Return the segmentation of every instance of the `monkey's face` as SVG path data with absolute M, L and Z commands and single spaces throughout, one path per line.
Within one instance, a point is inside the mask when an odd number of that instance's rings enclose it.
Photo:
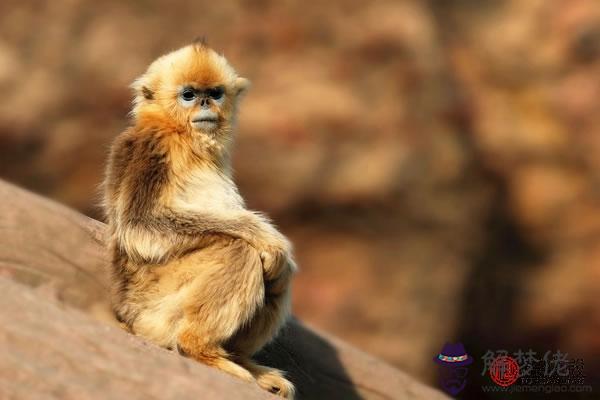
M 187 113 L 187 122 L 192 130 L 209 133 L 213 133 L 228 120 L 226 113 L 226 108 L 223 106 L 225 102 L 225 86 L 221 84 L 214 86 L 200 86 L 192 84 L 186 84 L 180 90 L 178 96 L 178 104 L 185 109 L 190 109 Z
M 208 135 L 216 139 L 226 139 L 234 120 L 238 99 L 248 86 L 248 81 L 238 76 L 226 60 L 211 49 L 204 46 L 191 45 L 162 57 L 155 61 L 144 75 L 134 83 L 137 95 L 133 112 L 136 116 L 145 111 L 154 113 L 158 111 L 169 118 L 185 131 L 195 135 Z

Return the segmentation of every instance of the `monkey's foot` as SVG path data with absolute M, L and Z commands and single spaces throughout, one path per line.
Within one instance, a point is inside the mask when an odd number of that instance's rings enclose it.
M 263 373 L 256 377 L 258 385 L 262 388 L 272 393 L 287 399 L 294 399 L 295 388 L 293 384 L 284 377 L 281 371 L 274 369 L 269 369 L 268 372 Z

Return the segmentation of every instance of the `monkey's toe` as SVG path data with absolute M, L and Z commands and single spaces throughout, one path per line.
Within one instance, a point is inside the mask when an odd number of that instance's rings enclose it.
M 274 386 L 269 389 L 269 392 L 276 394 L 278 394 L 281 390 L 281 388 Z
M 272 393 L 287 399 L 294 399 L 295 388 L 293 384 L 285 378 L 281 372 L 277 370 L 273 370 L 269 372 L 261 375 L 260 375 L 257 380 L 258 385 L 264 389 Z

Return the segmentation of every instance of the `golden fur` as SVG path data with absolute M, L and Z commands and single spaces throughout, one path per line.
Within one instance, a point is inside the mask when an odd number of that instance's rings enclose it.
M 295 267 L 289 242 L 263 215 L 248 210 L 231 177 L 229 157 L 238 102 L 249 83 L 238 75 L 225 59 L 203 44 L 193 44 L 159 58 L 134 82 L 135 98 L 132 113 L 133 125 L 116 138 L 111 149 L 104 185 L 104 203 L 110 232 L 113 263 L 114 308 L 117 316 L 133 333 L 143 336 L 166 348 L 177 349 L 183 354 L 258 385 L 284 397 L 293 398 L 294 387 L 280 371 L 254 364 L 251 357 L 277 334 L 290 312 L 290 283 Z

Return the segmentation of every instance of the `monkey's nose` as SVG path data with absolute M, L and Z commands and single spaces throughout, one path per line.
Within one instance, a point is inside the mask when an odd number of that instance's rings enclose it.
M 208 98 L 201 98 L 200 100 L 200 104 L 202 108 L 208 108 L 210 106 L 210 102 Z

